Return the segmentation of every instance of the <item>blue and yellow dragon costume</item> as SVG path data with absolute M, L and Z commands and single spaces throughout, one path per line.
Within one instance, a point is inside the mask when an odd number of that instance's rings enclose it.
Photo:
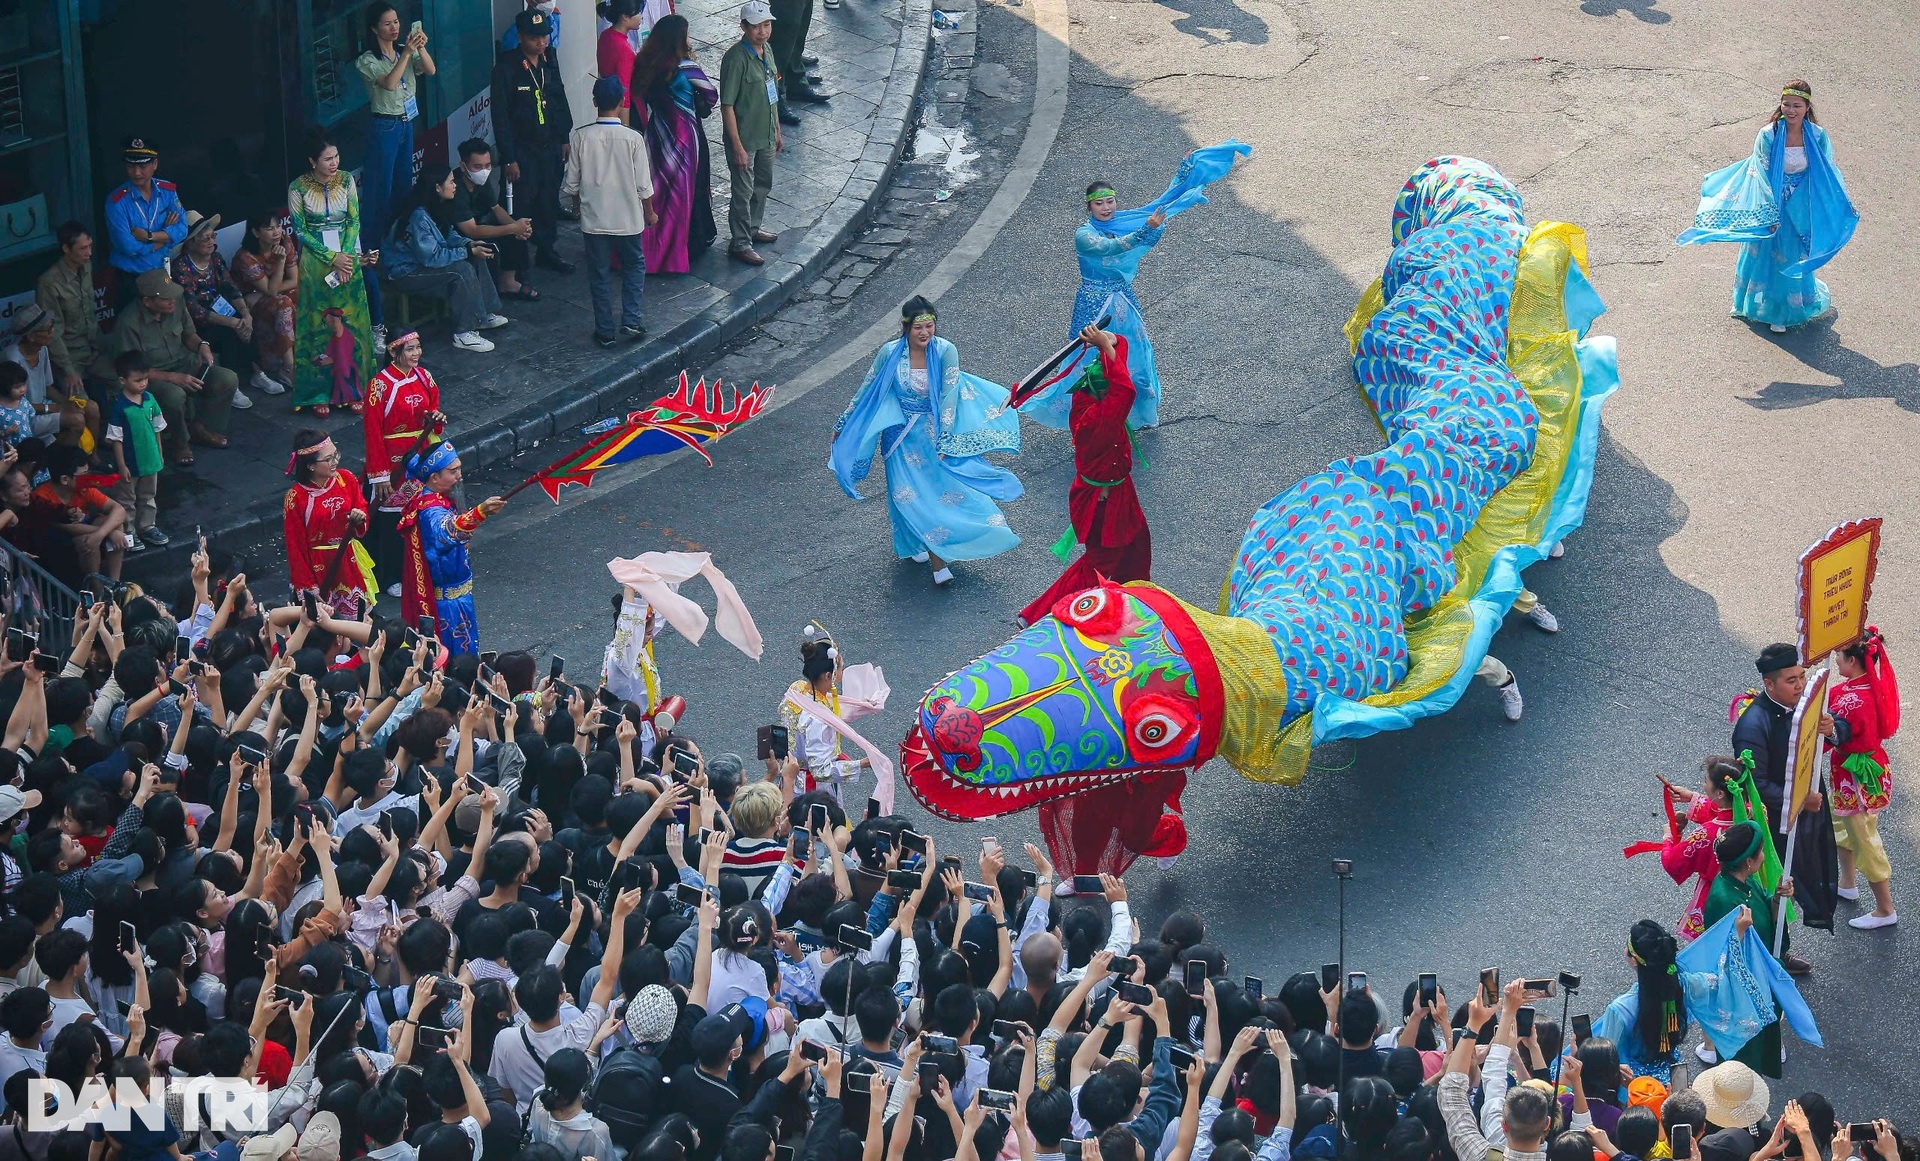
M 1065 871 L 1119 870 L 1137 853 L 1170 853 L 1163 805 L 1174 803 L 1186 773 L 1217 755 L 1253 780 L 1297 784 L 1314 744 L 1399 728 L 1452 707 L 1486 653 L 1489 640 L 1521 588 L 1521 573 L 1582 522 L 1592 477 L 1602 401 L 1618 386 L 1612 339 L 1586 334 L 1604 307 L 1587 278 L 1584 232 L 1563 222 L 1525 223 L 1519 191 L 1487 164 L 1465 157 L 1432 159 L 1408 180 L 1392 211 L 1392 255 L 1346 325 L 1356 380 L 1389 442 L 1380 452 L 1341 460 L 1283 491 L 1254 514 L 1213 614 L 1147 582 L 1100 586 L 1061 600 L 1051 615 L 937 684 L 924 698 L 901 752 L 909 785 L 927 808 L 948 818 L 977 819 L 1044 804 L 1042 825 Z

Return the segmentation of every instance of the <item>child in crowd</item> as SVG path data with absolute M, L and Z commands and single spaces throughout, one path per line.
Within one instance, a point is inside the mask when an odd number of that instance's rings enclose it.
M 106 439 L 120 478 L 114 490 L 115 499 L 126 509 L 133 526 L 128 530 L 128 550 L 138 552 L 148 544 L 166 546 L 170 538 L 157 527 L 157 484 L 164 463 L 159 436 L 168 427 L 158 402 L 148 391 L 150 371 L 146 358 L 138 351 L 126 351 L 113 361 L 120 389 L 110 403 L 106 423 Z

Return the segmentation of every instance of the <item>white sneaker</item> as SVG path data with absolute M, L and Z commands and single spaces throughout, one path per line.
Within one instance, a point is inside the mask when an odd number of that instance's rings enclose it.
M 498 328 L 509 324 L 511 320 L 504 316 L 496 313 L 489 315 L 487 319 L 481 323 L 479 329 L 485 330 Z
M 1871 930 L 1894 926 L 1898 921 L 1897 913 L 1883 917 L 1870 913 L 1865 915 L 1858 916 L 1848 921 L 1850 927 L 1862 930 Z
M 1695 1056 L 1703 1063 L 1710 1066 L 1718 1063 L 1719 1059 L 1715 1050 L 1709 1042 L 1703 1039 L 1694 1051 Z
M 1497 692 L 1500 698 L 1505 716 L 1509 721 L 1520 721 L 1523 713 L 1523 699 L 1517 683 L 1517 679 L 1510 677 L 1509 681 L 1498 688 Z
M 403 596 L 402 583 L 396 582 L 387 588 L 387 595 L 397 598 Z
M 460 349 L 482 353 L 494 350 L 494 344 L 477 333 L 472 331 L 459 333 L 453 336 L 453 345 Z
M 954 578 L 950 568 L 943 567 L 933 572 L 932 577 L 933 583 L 937 586 L 947 584 Z
M 127 553 L 138 553 L 144 551 L 147 547 L 134 532 L 128 530 L 123 532 Z
M 1526 618 L 1542 631 L 1549 633 L 1557 633 L 1560 627 L 1556 617 L 1542 604 L 1537 604 L 1526 613 Z
M 1788 328 L 1786 326 L 1779 324 L 1772 324 L 1770 327 L 1770 331 L 1774 333 L 1786 333 Z
M 1856 901 L 1859 897 L 1859 890 L 1857 886 L 1855 887 L 1840 887 L 1836 888 L 1836 892 L 1839 898 L 1851 901 Z
M 243 410 L 251 409 L 254 405 L 252 399 L 236 386 L 231 401 L 232 408 Z
M 250 383 L 256 390 L 265 395 L 272 396 L 285 393 L 286 388 L 276 380 L 261 371 L 255 371 L 250 379 Z
M 1565 554 L 1564 541 L 1556 541 L 1549 553 L 1549 559 L 1561 559 Z
M 375 324 L 371 329 L 375 353 L 384 354 L 387 346 L 388 334 L 387 327 L 383 324 Z
M 926 551 L 921 551 L 910 558 L 915 563 L 929 563 L 930 559 L 930 554 Z

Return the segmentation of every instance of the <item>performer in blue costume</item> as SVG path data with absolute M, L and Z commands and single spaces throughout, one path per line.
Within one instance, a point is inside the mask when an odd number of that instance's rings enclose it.
M 462 473 L 457 451 L 449 441 L 408 455 L 405 469 L 424 489 L 411 501 L 398 522 L 404 545 L 402 612 L 407 624 L 417 627 L 423 618 L 433 617 L 441 645 L 452 655 L 478 653 L 480 645 L 473 593 L 473 576 L 467 545 L 473 533 L 506 505 L 503 497 L 491 497 L 464 513 L 455 513 L 448 495 L 461 483 Z
M 828 462 L 843 490 L 853 499 L 864 499 L 856 486 L 871 470 L 877 444 L 885 461 L 894 550 L 900 558 L 931 564 L 936 585 L 952 580 L 949 562 L 985 559 L 1018 546 L 1019 540 L 994 502 L 1017 500 L 1024 490 L 1016 475 L 984 459 L 988 452 L 1019 452 L 1018 416 L 1006 407 L 1009 389 L 962 371 L 955 345 L 936 335 L 936 311 L 927 299 L 916 295 L 902 306 L 902 337 L 881 347 L 855 399 L 837 421 Z
M 1715 242 L 1742 242 L 1732 295 L 1732 316 L 1767 325 L 1777 334 L 1820 317 L 1830 309 L 1829 288 L 1813 274 L 1849 241 L 1859 220 L 1832 156 L 1828 135 L 1816 123 L 1809 83 L 1795 79 L 1784 88 L 1771 122 L 1758 133 L 1750 158 L 1706 176 L 1694 225 L 1676 240 L 1682 245 Z
M 1229 173 L 1237 157 L 1250 154 L 1250 146 L 1232 140 L 1188 153 L 1164 194 L 1143 206 L 1121 211 L 1112 182 L 1103 179 L 1090 184 L 1085 192 L 1089 218 L 1076 232 L 1075 243 L 1082 280 L 1075 301 L 1069 335 L 1076 336 L 1106 315 L 1110 318 L 1101 328 L 1126 339 L 1129 372 L 1137 392 L 1128 423 L 1134 429 L 1156 426 L 1160 391 L 1153 355 L 1132 285 L 1143 257 L 1162 237 L 1166 220 L 1206 201 L 1205 186 Z M 1071 389 L 1087 366 L 1097 362 L 1097 352 L 1083 350 L 1050 387 L 1021 405 L 1023 415 L 1048 427 L 1066 430 L 1071 406 Z

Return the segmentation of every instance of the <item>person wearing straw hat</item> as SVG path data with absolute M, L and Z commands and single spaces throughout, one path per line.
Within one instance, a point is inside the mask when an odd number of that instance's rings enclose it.
M 1710 1147 L 1709 1143 L 1732 1134 L 1747 1133 L 1753 1143 L 1743 1149 L 1737 1141 L 1720 1139 L 1718 1147 L 1745 1158 L 1758 1147 L 1763 1138 L 1748 1132 L 1765 1118 L 1770 1099 L 1770 1090 L 1766 1081 L 1751 1068 L 1737 1061 L 1728 1061 L 1703 1071 L 1692 1081 L 1691 1090 L 1706 1106 L 1707 1128 L 1716 1130 L 1700 1142 L 1702 1154 Z
M 191 209 L 187 212 L 188 234 L 171 261 L 172 279 L 185 291 L 184 305 L 195 327 L 216 352 L 223 365 L 238 370 L 253 365 L 252 332 L 253 318 L 240 287 L 233 281 L 225 259 L 219 254 L 217 234 L 222 215 L 203 215 Z M 232 406 L 244 410 L 253 407 L 251 399 L 236 386 Z M 253 372 L 256 388 L 265 391 L 262 381 L 270 382 L 257 369 Z

